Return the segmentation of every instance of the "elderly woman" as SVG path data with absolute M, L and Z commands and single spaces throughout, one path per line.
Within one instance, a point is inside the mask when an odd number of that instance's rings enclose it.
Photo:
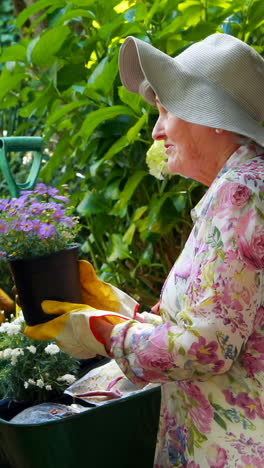
M 260 125 L 264 117 L 264 60 L 250 47 L 234 37 L 223 34 L 214 34 L 200 42 L 192 45 L 176 58 L 172 58 L 139 39 L 128 37 L 122 45 L 120 53 L 120 73 L 122 82 L 128 90 L 138 93 L 158 108 L 159 116 L 153 131 L 153 139 L 164 140 L 170 171 L 199 181 L 209 187 L 205 195 L 192 212 L 194 226 L 186 245 L 165 282 L 161 293 L 159 315 L 148 313 L 136 314 L 136 303 L 117 289 L 99 282 L 89 265 L 81 261 L 81 277 L 84 305 L 74 305 L 44 301 L 44 311 L 63 314 L 53 321 L 26 329 L 29 336 L 39 339 L 54 337 L 65 351 L 79 357 L 88 357 L 97 352 L 113 357 L 130 380 L 142 387 L 148 382 L 160 383 L 162 388 L 160 423 L 155 459 L 155 468 L 183 467 L 194 468 L 225 468 L 263 467 L 264 449 L 264 272 L 264 128 Z M 87 279 L 92 277 L 97 289 L 89 286 Z

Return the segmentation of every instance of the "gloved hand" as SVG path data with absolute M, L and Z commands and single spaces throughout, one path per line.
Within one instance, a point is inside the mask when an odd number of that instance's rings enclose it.
M 93 357 L 98 354 L 102 356 L 109 356 L 100 337 L 97 337 L 93 331 L 94 327 L 94 320 L 99 320 L 103 318 L 113 325 L 129 319 L 125 316 L 114 312 L 110 312 L 103 310 L 97 310 L 84 304 L 76 304 L 64 302 L 46 300 L 42 302 L 42 308 L 45 313 L 59 315 L 56 318 L 48 322 L 32 326 L 27 326 L 24 331 L 25 335 L 32 339 L 40 341 L 54 339 L 59 347 L 68 354 L 80 359 L 85 359 Z
M 0 288 L 0 310 L 7 311 L 5 312 L 10 312 L 14 311 L 15 306 L 14 302 L 2 288 Z
M 58 315 L 58 317 L 48 322 L 32 326 L 27 326 L 24 331 L 27 336 L 36 340 L 46 340 L 55 339 L 59 347 L 68 354 L 81 359 L 89 358 L 99 354 L 103 356 L 108 355 L 103 344 L 93 332 L 93 321 L 104 317 L 109 322 L 114 325 L 124 320 L 135 318 L 139 305 L 138 303 L 124 292 L 113 286 L 100 280 L 97 276 L 93 267 L 88 261 L 80 260 L 79 264 L 81 291 L 83 304 L 76 304 L 64 302 L 45 300 L 42 304 L 43 311 L 48 314 Z
M 88 261 L 80 260 L 79 263 L 80 279 L 82 298 L 82 302 L 96 309 L 115 312 L 126 316 L 130 318 L 135 318 L 139 305 L 137 302 L 124 292 L 116 287 L 102 281 L 98 278 L 92 265 Z

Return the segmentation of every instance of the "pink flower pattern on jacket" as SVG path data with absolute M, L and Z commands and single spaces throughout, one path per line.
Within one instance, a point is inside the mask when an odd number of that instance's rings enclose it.
M 194 226 L 186 245 L 167 278 L 162 289 L 160 300 L 160 316 L 151 321 L 151 314 L 145 312 L 143 321 L 131 321 L 117 325 L 112 332 L 112 355 L 129 378 L 140 387 L 149 382 L 161 384 L 161 413 L 154 468 L 239 468 L 264 466 L 264 232 L 264 149 L 254 145 L 246 145 L 239 148 L 229 159 L 192 213 Z

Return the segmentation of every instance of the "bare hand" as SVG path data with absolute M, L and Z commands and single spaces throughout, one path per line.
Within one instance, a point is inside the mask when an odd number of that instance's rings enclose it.
M 157 315 L 160 315 L 160 301 L 157 301 L 159 302 L 155 304 L 151 309 L 152 312 Z

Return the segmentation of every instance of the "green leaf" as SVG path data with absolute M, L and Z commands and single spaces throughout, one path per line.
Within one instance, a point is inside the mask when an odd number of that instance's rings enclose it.
M 77 210 L 80 215 L 84 216 L 88 216 L 100 213 L 105 213 L 107 209 L 107 205 L 106 200 L 103 194 L 95 192 L 87 192 L 82 200 L 77 207 Z
M 27 8 L 23 9 L 23 10 L 18 16 L 16 22 L 16 27 L 19 28 L 33 15 L 37 13 L 41 10 L 48 7 L 53 6 L 61 7 L 65 6 L 65 0 L 40 0 L 36 2 L 35 2 Z
M 139 264 L 142 265 L 150 265 L 152 260 L 153 254 L 153 245 L 150 243 L 144 250 L 142 253 L 142 255 L 140 257 Z
M 53 88 L 50 84 L 44 91 L 44 92 L 39 95 L 37 95 L 35 99 L 27 105 L 23 106 L 19 111 L 19 115 L 25 118 L 29 118 L 33 115 L 42 115 L 43 113 L 46 109 L 49 103 L 50 99 L 54 98 L 53 97 Z
M 129 145 L 129 143 L 126 136 L 123 136 L 117 140 L 109 149 L 106 153 L 103 158 L 102 158 L 91 166 L 90 169 L 92 177 L 93 176 L 95 176 L 99 168 L 103 163 L 104 161 L 108 161 L 111 160 L 114 155 L 118 153 L 127 146 Z M 82 162 L 86 160 L 88 154 L 84 153 L 83 154 Z
M 68 115 L 71 111 L 77 109 L 81 107 L 89 104 L 89 100 L 78 100 L 67 104 L 66 104 L 61 107 L 56 111 L 50 115 L 49 119 L 47 121 L 46 125 L 49 126 L 53 124 L 63 117 Z
M 224 420 L 220 417 L 218 413 L 214 412 L 214 419 L 218 425 L 222 427 L 225 430 L 227 430 L 227 426 Z
M 134 222 L 135 221 L 136 221 L 140 219 L 146 211 L 148 208 L 147 206 L 143 206 L 138 208 L 137 208 L 134 213 L 132 218 Z
M 188 41 L 195 41 L 193 42 L 199 41 L 212 34 L 216 32 L 217 26 L 218 25 L 213 22 L 209 23 L 210 22 L 203 23 L 205 22 L 201 22 L 196 25 L 189 28 L 184 34 L 184 39 Z
M 147 219 L 147 223 L 146 228 L 148 231 L 152 229 L 154 225 L 159 218 L 159 214 L 162 207 L 165 202 L 170 195 L 171 194 L 167 192 L 163 196 L 156 198 L 158 197 L 153 197 L 153 199 L 151 200 L 149 212 Z
M 95 15 L 92 11 L 76 8 L 78 9 L 75 9 L 68 11 L 57 20 L 55 24 L 58 25 L 64 24 L 66 22 L 70 21 L 79 17 L 84 18 L 88 18 L 93 20 L 97 18 L 96 17 Z
M 24 46 L 17 44 L 18 45 L 13 45 L 5 49 L 4 50 L 0 58 L 0 62 L 15 61 L 26 62 L 26 49 Z
M 171 198 L 173 204 L 178 212 L 180 212 L 184 210 L 186 206 L 187 202 L 188 201 L 186 192 L 182 193 L 180 193 Z
M 118 259 L 123 260 L 131 257 L 128 246 L 124 243 L 124 240 L 122 236 L 118 234 L 114 234 L 110 236 L 110 250 L 107 259 L 110 263 Z
M 78 7 L 82 6 L 80 7 L 85 7 L 94 6 L 94 0 L 71 0 L 71 4 L 74 5 L 78 6 Z
M 119 195 L 120 191 L 119 189 L 120 181 L 123 179 L 120 177 L 116 178 L 114 178 L 113 181 L 111 180 L 110 179 L 104 191 L 105 197 L 111 200 L 115 200 L 119 199 Z
M 35 46 L 39 40 L 40 38 L 41 37 L 37 36 L 35 38 L 30 41 L 28 46 L 27 49 L 27 60 L 30 64 L 32 60 L 31 59 L 32 52 Z
M 178 16 L 166 26 L 163 28 L 162 28 L 161 32 L 157 34 L 156 39 L 157 40 L 163 39 L 171 35 L 182 31 L 186 25 L 186 19 L 184 16 L 180 16 L 181 15 Z
M 259 216 L 263 221 L 264 219 L 264 214 L 263 209 L 258 209 L 260 208 L 256 207 L 256 210 Z
M 44 33 L 39 39 L 34 46 L 31 53 L 31 60 L 33 64 L 35 64 L 41 68 L 44 67 L 50 67 L 54 60 L 54 57 L 61 47 L 64 42 L 66 38 L 71 32 L 68 26 L 61 26 L 52 29 Z
M 93 132 L 98 125 L 106 120 L 114 118 L 120 115 L 129 115 L 133 116 L 134 115 L 132 111 L 126 107 L 117 105 L 115 106 L 102 108 L 90 113 L 84 121 L 80 130 L 75 137 L 74 141 L 80 136 L 87 141 Z
M 88 84 L 86 92 L 89 96 L 89 90 L 91 89 L 99 91 L 99 90 L 103 92 L 103 94 L 107 96 L 112 88 L 113 83 L 118 72 L 118 57 L 117 52 L 114 57 L 110 61 L 108 57 L 104 57 L 93 71 L 88 80 Z
M 254 0 L 256 1 L 251 1 L 250 4 L 248 11 L 248 26 L 250 31 L 251 31 L 258 27 L 263 23 L 264 23 L 264 4 L 263 0 Z
M 67 65 L 66 65 L 58 70 L 56 75 L 57 83 L 57 87 L 59 91 L 63 91 L 71 86 L 77 91 L 82 95 L 86 87 L 78 87 L 75 83 L 81 82 L 87 80 L 87 70 L 82 62 L 81 64 L 78 63 L 72 63 Z
M 148 114 L 146 113 L 142 115 L 142 116 L 133 127 L 130 128 L 127 133 L 127 138 L 130 143 L 134 141 L 137 137 L 140 131 L 147 121 L 148 119 Z
M 145 21 L 145 20 L 147 13 L 147 7 L 146 5 L 142 3 L 139 3 L 135 5 L 136 13 L 135 17 L 135 21 L 140 21 L 138 22 Z
M 13 76 L 9 74 L 6 76 L 2 74 L 0 78 L 0 100 L 2 100 L 6 94 L 12 90 L 17 90 L 20 83 L 25 77 L 24 73 L 18 73 L 14 75 Z
M 127 91 L 125 87 L 121 86 L 118 89 L 119 98 L 120 98 L 122 102 L 131 108 L 137 113 L 141 115 L 142 110 L 143 100 L 141 96 L 131 92 Z
M 124 243 L 128 245 L 132 245 L 131 244 L 133 240 L 134 234 L 136 229 L 136 225 L 134 223 L 130 225 L 124 235 L 123 238 Z
M 210 244 L 214 248 L 218 248 L 218 249 L 223 246 L 223 243 L 221 239 L 221 234 L 219 230 L 215 225 L 213 231 L 209 236 L 208 234 L 208 239 L 206 243 Z
M 16 96 L 12 95 L 10 95 L 4 98 L 4 99 L 0 101 L 0 109 L 9 109 L 15 106 L 18 104 L 18 100 Z
M 41 171 L 40 174 L 43 179 L 44 182 L 49 183 L 52 179 L 58 168 L 60 172 L 61 170 L 62 161 L 69 150 L 69 140 L 67 135 L 64 135 L 60 140 L 57 145 L 53 154 L 49 160 Z
M 181 346 L 180 345 L 178 352 L 180 355 L 185 356 L 186 354 L 185 349 Z
M 137 187 L 141 181 L 147 174 L 145 171 L 136 171 L 127 181 L 124 189 L 120 194 L 120 199 L 116 204 L 111 212 L 112 215 L 118 215 L 122 217 L 125 216 L 127 208 L 128 203 Z

